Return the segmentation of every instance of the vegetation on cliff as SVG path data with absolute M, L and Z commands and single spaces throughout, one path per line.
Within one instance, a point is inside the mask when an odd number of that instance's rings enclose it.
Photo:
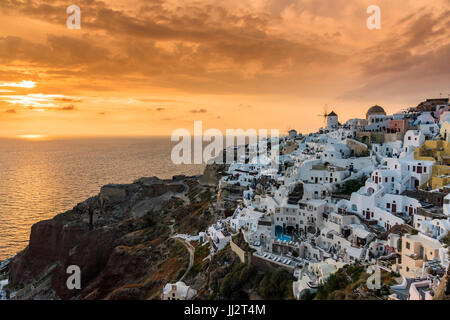
M 179 176 L 169 180 L 161 180 L 157 178 L 142 178 L 130 185 L 109 185 L 102 188 L 100 194 L 79 204 L 69 211 L 56 216 L 50 220 L 39 222 L 32 227 L 29 246 L 12 260 L 9 273 L 10 283 L 8 290 L 15 293 L 18 299 L 157 299 L 165 283 L 177 282 L 189 266 L 189 253 L 182 243 L 170 238 L 174 233 L 184 233 L 197 234 L 217 219 L 210 208 L 215 199 L 214 188 L 200 185 L 196 177 Z M 194 281 L 198 273 L 208 266 L 208 261 L 203 261 L 209 254 L 209 246 L 197 246 L 195 263 L 188 276 Z M 78 265 L 81 270 L 82 290 L 68 290 L 66 286 L 66 270 L 69 265 Z
M 389 286 L 396 284 L 395 278 L 399 275 L 381 270 L 381 288 L 378 290 L 369 290 L 366 285 L 369 274 L 366 273 L 364 267 L 360 265 L 346 265 L 335 273 L 329 276 L 324 283 L 319 285 L 316 295 L 309 293 L 303 296 L 303 299 L 308 300 L 312 299 L 317 300 L 369 300 L 385 298 L 391 293 Z

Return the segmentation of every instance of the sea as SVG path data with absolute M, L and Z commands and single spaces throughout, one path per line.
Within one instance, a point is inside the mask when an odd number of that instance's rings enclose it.
M 8 258 L 25 248 L 28 244 L 31 227 L 34 223 L 52 218 L 56 215 L 71 209 L 78 203 L 99 193 L 101 186 L 111 183 L 131 183 L 139 178 L 155 176 L 165 179 L 171 178 L 175 175 L 183 174 L 188 176 L 202 174 L 205 165 L 177 165 L 172 162 L 170 155 L 175 142 L 171 142 L 169 137 L 153 137 L 151 138 L 80 138 L 48 139 L 0 139 L 0 261 Z

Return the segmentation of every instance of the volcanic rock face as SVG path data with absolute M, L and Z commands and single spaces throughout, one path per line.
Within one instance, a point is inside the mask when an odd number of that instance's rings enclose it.
M 79 204 L 69 211 L 58 215 L 50 220 L 40 222 L 32 226 L 29 246 L 15 257 L 10 264 L 11 292 L 15 292 L 17 299 L 69 299 L 73 298 L 92 299 L 141 299 L 150 298 L 159 292 L 164 284 L 176 278 L 184 264 L 188 264 L 188 254 L 182 245 L 171 239 L 169 225 L 175 221 L 180 225 L 174 228 L 185 228 L 176 216 L 177 212 L 183 212 L 189 220 L 203 213 L 199 210 L 194 212 L 192 208 L 202 208 L 208 203 L 193 204 L 186 195 L 188 192 L 192 199 L 196 199 L 193 188 L 200 194 L 203 190 L 195 178 L 183 177 L 176 177 L 172 180 L 161 180 L 154 177 L 140 179 L 132 184 L 124 185 L 110 185 L 102 187 L 100 194 Z M 66 272 L 67 267 L 73 265 L 80 266 L 82 290 L 68 290 L 66 283 L 69 276 Z M 194 218 L 207 222 L 207 218 L 199 216 Z M 173 251 L 182 252 L 181 256 L 172 254 Z
M 38 277 L 41 272 L 43 272 L 45 267 L 58 260 L 71 248 L 78 242 L 80 238 L 88 229 L 88 225 L 84 223 L 76 223 L 77 217 L 69 211 L 57 216 L 53 220 L 42 221 L 33 225 L 31 229 L 30 242 L 29 246 L 22 252 L 13 259 L 10 265 L 10 272 L 12 279 L 11 283 L 14 285 L 28 280 L 34 277 Z

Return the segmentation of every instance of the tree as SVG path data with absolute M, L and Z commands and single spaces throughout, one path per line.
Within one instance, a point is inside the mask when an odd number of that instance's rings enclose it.
M 341 192 L 344 194 L 350 195 L 354 192 L 356 192 L 363 186 L 364 186 L 367 179 L 367 178 L 368 177 L 364 176 L 360 179 L 356 179 L 350 180 L 345 182 L 343 191 Z
M 292 283 L 294 279 L 292 275 L 285 270 L 280 268 L 273 272 L 266 271 L 262 280 L 258 288 L 258 292 L 261 297 L 265 299 L 274 299 L 279 300 L 292 298 Z
M 255 268 L 251 265 L 246 265 L 242 270 L 240 274 L 240 282 L 245 284 L 245 283 L 249 282 L 256 272 Z
M 320 300 L 324 300 L 328 299 L 330 294 L 335 291 L 346 287 L 348 283 L 348 281 L 343 273 L 344 272 L 338 272 L 329 276 L 323 284 L 319 285 L 316 297 L 314 298 Z

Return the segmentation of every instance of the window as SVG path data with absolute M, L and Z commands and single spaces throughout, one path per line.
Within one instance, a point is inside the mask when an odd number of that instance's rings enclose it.
M 410 249 L 410 243 L 409 242 L 405 242 L 407 243 L 405 244 L 407 249 Z

